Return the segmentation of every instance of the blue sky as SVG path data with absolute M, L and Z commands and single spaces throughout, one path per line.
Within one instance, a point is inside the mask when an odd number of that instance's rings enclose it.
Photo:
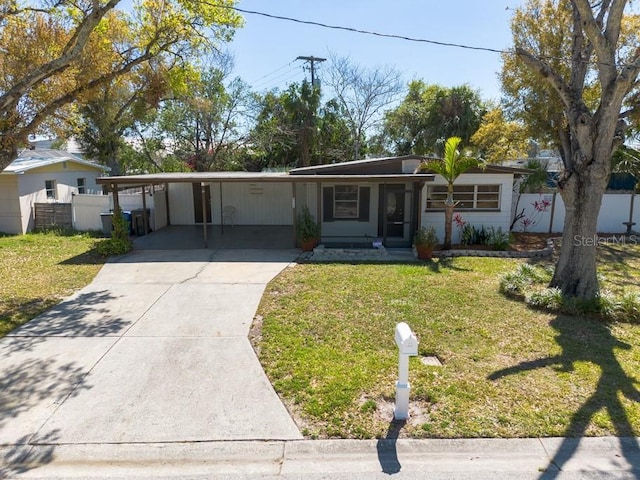
M 244 14 L 245 26 L 237 31 L 234 40 L 228 47 L 235 57 L 235 75 L 252 84 L 258 91 L 275 87 L 285 88 L 289 83 L 302 80 L 308 74 L 302 70 L 303 63 L 294 59 L 299 56 L 328 57 L 331 52 L 339 56 L 346 56 L 359 65 L 370 67 L 387 64 L 400 71 L 407 82 L 414 78 L 449 87 L 463 84 L 467 84 L 480 91 L 483 98 L 497 100 L 500 96 L 500 86 L 497 74 L 501 67 L 500 54 L 376 37 L 327 29 L 248 14 Z M 498 49 L 508 48 L 511 44 L 510 19 L 514 9 L 522 4 L 524 0 L 330 0 L 303 1 L 299 0 L 241 0 L 237 6 L 244 9 L 324 23 L 438 41 Z M 322 76 L 322 64 L 318 73 Z

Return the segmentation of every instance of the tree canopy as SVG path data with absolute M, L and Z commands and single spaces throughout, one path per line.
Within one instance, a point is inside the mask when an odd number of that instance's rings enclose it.
M 119 0 L 89 0 L 77 2 L 49 2 L 45 0 L 22 4 L 14 0 L 1 0 L 0 5 L 0 44 L 4 55 L 0 64 L 0 170 L 4 169 L 17 155 L 19 146 L 26 144 L 28 135 L 57 128 L 59 116 L 76 101 L 85 103 L 104 85 L 143 66 L 149 60 L 162 57 L 169 66 L 180 62 L 198 52 L 217 47 L 219 43 L 230 39 L 235 28 L 241 25 L 241 16 L 224 6 L 234 5 L 234 0 L 222 0 L 214 4 L 194 0 L 176 1 L 138 0 L 130 10 L 117 9 Z
M 434 145 L 443 144 L 448 137 L 460 137 L 464 143 L 468 143 L 473 134 L 478 130 L 483 116 L 487 110 L 487 106 L 478 92 L 465 85 L 450 88 L 427 84 L 421 80 L 414 80 L 409 83 L 407 94 L 399 106 L 385 114 L 383 135 L 391 150 L 397 155 L 416 154 L 420 155 L 433 153 Z
M 553 141 L 560 151 L 564 167 L 558 181 L 558 187 L 566 208 L 562 245 L 551 286 L 559 288 L 565 296 L 592 299 L 598 295 L 599 287 L 596 272 L 596 244 L 591 240 L 595 236 L 599 209 L 612 169 L 612 155 L 622 145 L 629 130 L 629 122 L 637 118 L 640 64 L 640 17 L 631 8 L 631 2 L 624 0 L 593 2 L 586 0 L 529 0 L 514 14 L 512 25 L 515 54 L 506 56 L 502 76 L 504 88 L 509 97 L 511 110 L 526 122 L 531 132 Z

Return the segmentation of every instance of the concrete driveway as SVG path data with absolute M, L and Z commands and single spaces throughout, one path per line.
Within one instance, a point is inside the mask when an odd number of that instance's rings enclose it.
M 176 250 L 170 251 L 137 251 L 106 264 L 91 284 L 67 300 L 0 340 L 0 446 L 0 453 L 8 461 L 22 450 L 14 445 L 38 445 L 235 440 L 300 439 L 301 435 L 264 374 L 247 338 L 251 323 L 266 284 L 297 257 L 296 250 Z

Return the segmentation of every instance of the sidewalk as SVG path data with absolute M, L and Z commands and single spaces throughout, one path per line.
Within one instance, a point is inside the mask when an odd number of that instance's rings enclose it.
M 181 443 L 44 445 L 31 448 L 27 457 L 4 472 L 13 478 L 28 479 L 120 478 L 241 479 L 329 479 L 344 480 L 387 479 L 525 479 L 632 479 L 640 477 L 640 456 L 636 439 L 598 438 L 570 439 L 550 438 L 543 439 L 399 440 L 336 440 L 236 441 Z M 14 451 L 16 457 L 27 452 Z

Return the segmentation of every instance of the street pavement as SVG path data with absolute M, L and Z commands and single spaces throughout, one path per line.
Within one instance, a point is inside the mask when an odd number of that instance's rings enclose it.
M 69 478 L 372 479 L 394 478 L 405 479 L 569 479 L 640 478 L 640 449 L 636 438 L 533 439 L 305 440 L 264 375 L 247 337 L 266 283 L 296 260 L 299 250 L 157 250 L 136 251 L 107 263 L 91 284 L 0 341 L 0 478 L 65 479 Z

